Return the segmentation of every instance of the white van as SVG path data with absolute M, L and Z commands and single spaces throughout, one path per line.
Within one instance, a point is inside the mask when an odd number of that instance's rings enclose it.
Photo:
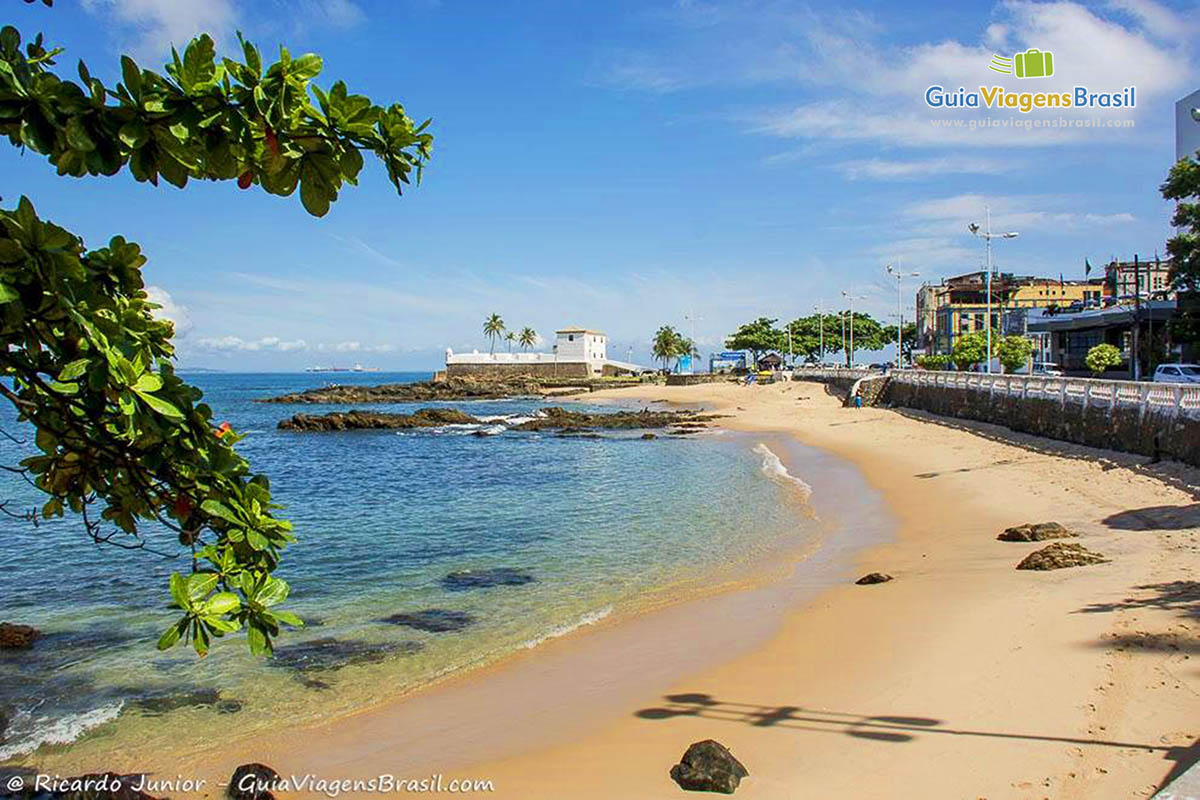
M 1195 383 L 1200 384 L 1200 365 L 1192 364 L 1159 364 L 1153 376 L 1153 381 L 1163 383 Z

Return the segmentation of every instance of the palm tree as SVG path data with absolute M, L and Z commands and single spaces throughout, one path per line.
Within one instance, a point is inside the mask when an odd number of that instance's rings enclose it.
M 498 314 L 494 313 L 488 317 L 483 326 L 483 332 L 490 342 L 490 354 L 494 355 L 494 344 L 496 338 L 503 334 L 505 327 L 503 320 Z
M 652 355 L 657 359 L 663 362 L 663 368 L 665 369 L 669 360 L 677 356 L 682 340 L 681 335 L 671 326 L 663 326 L 658 329 L 652 342 Z
M 509 331 L 504 334 L 504 338 L 507 343 L 508 349 L 509 354 L 511 354 L 513 344 L 516 339 L 516 335 L 513 331 Z
M 698 348 L 692 340 L 685 337 L 680 336 L 677 342 L 676 351 L 674 355 L 676 359 L 676 368 L 679 369 L 681 358 L 688 357 L 699 358 L 700 354 Z
M 520 332 L 518 338 L 518 342 L 522 349 L 526 350 L 530 347 L 534 346 L 537 342 L 537 334 L 535 330 L 530 327 L 524 327 Z

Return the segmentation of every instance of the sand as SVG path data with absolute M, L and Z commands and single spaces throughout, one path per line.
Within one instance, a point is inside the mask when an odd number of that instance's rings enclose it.
M 1176 464 L 1146 465 L 1146 460 L 1014 434 L 1004 429 L 887 410 L 843 408 L 817 384 L 793 383 L 761 387 L 718 385 L 655 389 L 646 398 L 698 404 L 734 415 L 725 424 L 743 430 L 784 431 L 854 462 L 883 494 L 902 524 L 898 541 L 862 555 L 858 568 L 895 575 L 889 584 L 835 587 L 792 613 L 766 645 L 716 668 L 684 675 L 585 736 L 469 770 L 495 780 L 499 796 L 533 798 L 682 797 L 666 773 L 691 741 L 713 737 L 728 745 L 751 771 L 736 796 L 750 798 L 1147 798 L 1173 771 L 1199 757 L 1200 713 L 1200 473 Z M 1006 526 L 1054 519 L 1080 532 L 1079 542 L 1112 558 L 1112 563 L 1044 573 L 1017 571 L 1014 564 L 1040 545 L 995 541 Z M 651 707 L 680 713 L 657 715 L 636 713 Z
M 289 730 L 176 765 L 182 774 L 226 775 L 237 762 L 262 761 L 281 771 L 330 777 L 431 774 L 492 780 L 491 798 L 683 798 L 667 772 L 691 742 L 712 737 L 730 747 L 751 772 L 736 793 L 744 798 L 1143 798 L 1200 754 L 1200 471 L 1011 433 L 1004 429 L 882 409 L 846 409 L 816 383 L 757 386 L 649 387 L 641 400 L 698 404 L 730 415 L 722 423 L 734 429 L 791 436 L 854 463 L 883 498 L 898 524 L 896 540 L 860 553 L 852 573 L 794 607 L 778 608 L 782 595 L 769 586 L 718 594 L 629 620 L 595 626 L 419 694 L 308 730 Z M 1015 564 L 1045 543 L 997 542 L 1004 527 L 1051 519 L 1081 533 L 1076 541 L 1112 559 L 1109 563 L 1050 572 L 1016 571 Z M 852 578 L 876 570 L 896 576 L 889 583 L 857 587 Z M 735 621 L 706 636 L 712 616 Z M 641 389 L 607 394 L 629 400 Z

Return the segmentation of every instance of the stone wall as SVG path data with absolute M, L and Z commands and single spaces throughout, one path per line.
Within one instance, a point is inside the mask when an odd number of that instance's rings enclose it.
M 583 362 L 549 363 L 532 362 L 534 363 L 510 363 L 448 364 L 446 368 L 446 375 L 451 378 L 462 377 L 481 377 L 512 378 L 524 376 L 539 378 L 588 378 L 592 377 L 588 363 Z
M 987 391 L 983 388 L 921 385 L 903 380 L 889 379 L 879 401 L 883 404 L 923 410 L 938 415 L 986 422 L 1004 426 L 1016 431 L 1079 444 L 1151 456 L 1162 456 L 1200 466 L 1200 419 L 1165 409 L 1157 409 L 1135 404 L 1101 404 L 1089 405 L 1069 399 L 1034 397 Z
M 724 373 L 697 373 L 695 374 L 670 374 L 666 376 L 666 385 L 671 386 L 679 386 L 721 382 L 733 382 L 737 380 L 737 376 Z

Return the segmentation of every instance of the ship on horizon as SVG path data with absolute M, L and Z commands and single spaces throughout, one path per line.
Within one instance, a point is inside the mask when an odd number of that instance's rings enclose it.
M 356 363 L 353 367 L 325 366 L 314 366 L 306 368 L 305 371 L 311 373 L 344 372 L 379 372 L 381 368 L 375 367 L 363 367 L 360 363 Z

